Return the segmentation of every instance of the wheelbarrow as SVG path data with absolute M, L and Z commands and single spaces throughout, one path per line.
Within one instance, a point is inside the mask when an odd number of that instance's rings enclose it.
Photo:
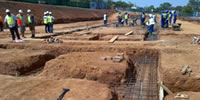
M 180 31 L 181 27 L 182 24 L 180 23 L 176 23 L 178 24 L 173 24 L 172 27 L 174 31 Z

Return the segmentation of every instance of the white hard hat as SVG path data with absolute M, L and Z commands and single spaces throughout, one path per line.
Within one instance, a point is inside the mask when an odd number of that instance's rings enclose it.
M 44 12 L 44 16 L 46 13 L 47 12 Z
M 27 12 L 31 12 L 30 8 L 29 10 L 28 8 Z
M 50 11 L 46 11 L 47 15 L 49 12 Z
M 49 12 L 49 14 L 52 14 L 52 12 Z
M 10 12 L 10 10 L 8 9 L 6 9 L 6 13 Z
M 23 12 L 20 8 L 19 13 L 23 13 Z

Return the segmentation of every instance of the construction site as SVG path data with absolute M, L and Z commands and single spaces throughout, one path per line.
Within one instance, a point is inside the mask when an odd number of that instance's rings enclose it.
M 62 94 L 62 100 L 200 100 L 200 68 L 198 60 L 200 59 L 200 48 L 198 44 L 193 42 L 193 37 L 199 38 L 200 34 L 200 18 L 186 18 L 182 17 L 177 19 L 177 23 L 181 23 L 181 27 L 179 31 L 173 30 L 172 26 L 164 29 L 160 27 L 160 14 L 157 15 L 158 24 L 156 23 L 154 32 L 149 36 L 146 27 L 139 25 L 132 27 L 128 25 L 121 26 L 117 24 L 118 11 L 109 9 L 105 10 L 68 7 L 40 4 L 24 3 L 12 1 L 0 1 L 0 15 L 5 16 L 5 11 L 8 7 L 15 15 L 22 7 L 24 10 L 31 9 L 35 17 L 36 27 L 36 38 L 31 38 L 31 32 L 27 26 L 25 34 L 26 38 L 22 38 L 24 42 L 14 44 L 11 40 L 10 30 L 6 29 L 0 33 L 0 100 L 57 100 Z M 50 9 L 55 17 L 54 33 L 46 33 L 42 22 L 43 12 Z M 103 25 L 103 16 L 105 11 L 108 15 L 108 25 Z M 140 16 L 140 12 L 128 12 L 132 18 L 134 16 Z

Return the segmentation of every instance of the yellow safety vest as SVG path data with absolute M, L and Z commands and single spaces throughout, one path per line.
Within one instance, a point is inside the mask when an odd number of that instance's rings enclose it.
M 128 19 L 128 14 L 126 14 L 125 17 L 125 19 Z
M 52 16 L 48 16 L 48 22 L 51 23 L 53 22 L 53 17 Z
M 142 14 L 142 18 L 145 18 L 145 14 Z
M 119 14 L 119 17 L 122 18 L 122 16 L 123 15 Z
M 28 23 L 32 23 L 31 16 L 30 14 L 28 17 Z
M 10 15 L 12 16 L 8 16 L 7 19 L 7 24 L 9 25 L 13 25 L 15 21 L 14 20 L 14 15 Z
M 48 24 L 48 17 L 46 16 L 44 16 L 44 24 Z
M 165 13 L 163 13 L 163 18 L 166 18 L 167 14 Z

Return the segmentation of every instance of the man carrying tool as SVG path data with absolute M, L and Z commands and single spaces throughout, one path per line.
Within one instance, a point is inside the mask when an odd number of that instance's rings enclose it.
M 104 25 L 108 24 L 107 23 L 107 13 L 104 13 Z
M 143 11 L 140 17 L 141 23 L 141 25 L 144 25 L 145 19 L 145 12 Z
M 54 17 L 52 16 L 52 12 L 49 12 L 48 20 L 49 28 L 49 33 L 53 33 L 53 25 Z
M 22 37 L 25 38 L 24 34 L 25 30 L 25 19 L 23 15 L 23 12 L 20 8 L 19 13 L 18 15 L 17 13 L 17 23 L 21 33 Z
M 34 17 L 30 9 L 27 10 L 28 16 L 28 22 L 30 30 L 32 34 L 31 38 L 35 38 L 35 22 Z
M 47 11 L 45 12 L 44 13 L 43 20 L 45 27 L 45 32 L 48 33 L 49 33 L 48 18 L 48 11 Z
M 3 19 L 1 15 L 0 17 L 0 32 L 4 31 L 3 30 Z
M 6 9 L 6 14 L 7 14 L 4 20 L 5 24 L 6 22 L 10 30 L 10 34 L 11 32 L 13 42 L 21 42 L 22 40 L 21 41 L 20 36 L 18 32 L 17 23 L 17 18 L 12 14 L 11 14 L 9 9 Z M 15 32 L 16 34 L 16 35 L 18 39 L 19 40 L 15 40 Z
M 128 25 L 129 14 L 126 12 L 124 16 L 126 25 Z

